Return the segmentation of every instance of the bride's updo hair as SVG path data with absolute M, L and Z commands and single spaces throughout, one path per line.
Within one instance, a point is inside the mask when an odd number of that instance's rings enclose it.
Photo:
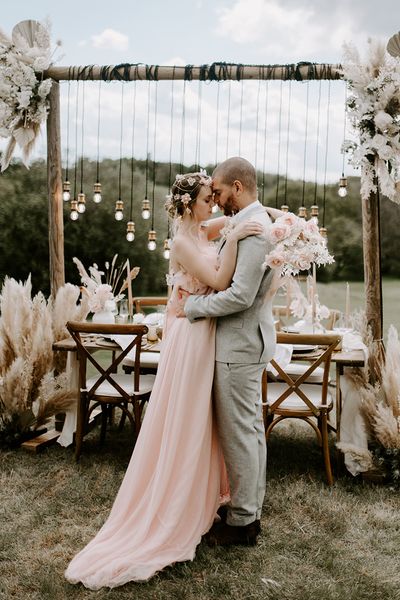
M 195 172 L 197 173 L 179 174 L 177 175 L 171 189 L 171 193 L 167 196 L 167 200 L 165 204 L 165 208 L 171 218 L 181 217 L 186 213 L 191 213 L 191 208 L 195 202 L 202 186 L 204 185 L 211 186 L 212 180 L 205 172 Z

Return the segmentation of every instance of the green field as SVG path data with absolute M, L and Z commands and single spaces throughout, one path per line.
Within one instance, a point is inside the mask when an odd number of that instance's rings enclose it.
M 390 324 L 393 324 L 400 332 L 400 313 L 399 309 L 400 303 L 400 280 L 396 279 L 383 279 L 383 313 L 384 329 L 385 335 Z M 318 283 L 318 292 L 321 303 L 326 305 L 330 308 L 335 308 L 344 311 L 345 305 L 346 282 L 341 281 L 339 282 L 332 282 L 328 284 Z M 350 282 L 350 307 L 351 311 L 363 308 L 365 301 L 365 291 L 363 282 Z

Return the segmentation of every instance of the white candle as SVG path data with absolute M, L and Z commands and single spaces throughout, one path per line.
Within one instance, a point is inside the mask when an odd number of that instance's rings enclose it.
M 348 328 L 350 323 L 350 287 L 348 281 L 346 284 L 346 288 L 345 309 L 345 327 Z
M 312 277 L 313 281 L 314 295 L 317 293 L 317 289 L 316 274 L 316 265 L 317 264 L 313 263 L 312 270 Z

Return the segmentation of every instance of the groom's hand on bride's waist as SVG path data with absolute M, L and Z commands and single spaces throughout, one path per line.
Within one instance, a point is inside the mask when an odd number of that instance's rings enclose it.
M 178 317 L 186 317 L 185 311 L 184 310 L 186 301 L 190 294 L 188 291 L 183 288 L 178 288 L 178 305 L 176 313 Z

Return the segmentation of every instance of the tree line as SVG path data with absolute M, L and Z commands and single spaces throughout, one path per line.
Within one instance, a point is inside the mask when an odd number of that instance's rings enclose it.
M 69 202 L 64 205 L 65 264 L 66 281 L 79 284 L 79 275 L 71 259 L 76 255 L 86 267 L 96 262 L 100 269 L 117 253 L 121 263 L 128 257 L 132 266 L 139 266 L 142 270 L 133 284 L 134 294 L 139 295 L 166 293 L 165 275 L 168 269 L 168 261 L 162 256 L 163 241 L 167 236 L 167 221 L 164 204 L 169 185 L 170 174 L 193 170 L 193 165 L 184 166 L 148 162 L 148 197 L 152 203 L 154 177 L 154 227 L 157 232 L 157 249 L 151 253 L 147 248 L 147 234 L 151 226 L 151 220 L 142 220 L 141 205 L 146 191 L 145 160 L 122 160 L 121 198 L 124 202 L 124 221 L 114 220 L 114 209 L 118 194 L 118 177 L 119 161 L 104 159 L 100 164 L 100 180 L 102 184 L 102 202 L 96 205 L 92 199 L 93 184 L 96 180 L 97 163 L 88 159 L 83 159 L 83 189 L 86 194 L 87 211 L 74 223 L 69 217 Z M 35 160 L 28 171 L 19 161 L 15 161 L 0 178 L 0 281 L 7 275 L 23 281 L 31 273 L 34 290 L 49 293 L 48 209 L 46 164 L 44 160 Z M 275 175 L 259 173 L 259 197 L 270 206 L 288 205 L 295 214 L 304 197 L 306 207 L 316 203 L 319 207 L 319 220 L 328 229 L 328 245 L 335 258 L 335 264 L 317 270 L 320 281 L 363 279 L 363 261 L 360 186 L 359 178 L 348 178 L 348 196 L 340 198 L 337 193 L 337 185 L 317 186 L 313 183 L 296 180 L 283 181 Z M 398 233 L 400 229 L 400 207 L 383 197 L 381 204 L 381 229 L 382 275 L 400 278 L 400 255 L 398 251 Z M 132 214 L 136 227 L 135 240 L 131 243 L 126 240 L 126 223 L 129 219 L 131 195 L 133 208 Z M 74 169 L 70 168 L 70 180 L 74 191 Z M 80 171 L 78 171 L 78 187 L 80 187 Z

